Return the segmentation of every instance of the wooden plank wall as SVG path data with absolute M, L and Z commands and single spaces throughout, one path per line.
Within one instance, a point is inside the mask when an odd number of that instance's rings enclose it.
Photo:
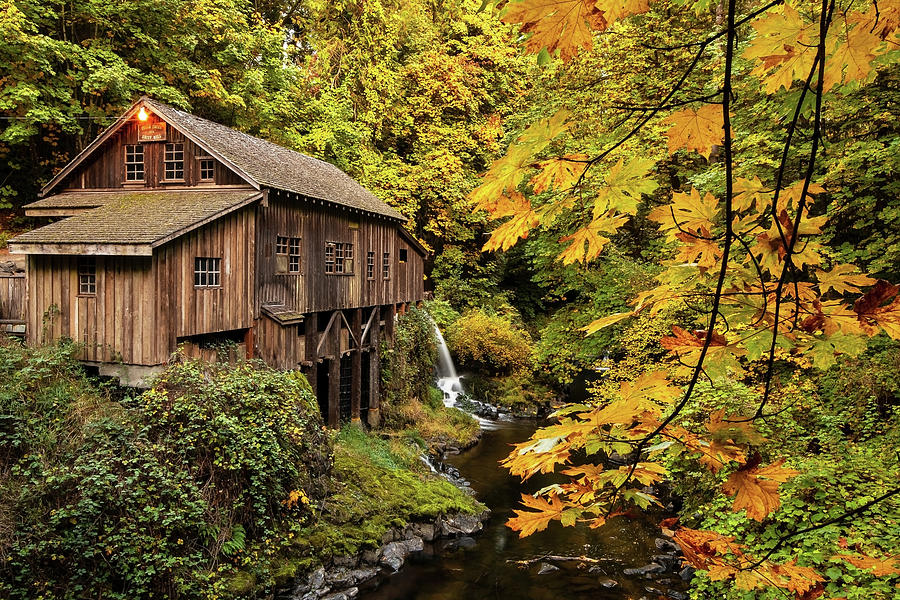
M 13 322 L 24 323 L 26 318 L 26 307 L 25 303 L 26 291 L 26 281 L 24 273 L 16 274 L 0 275 L 0 322 Z
M 253 302 L 255 281 L 253 264 L 255 249 L 255 207 L 250 206 L 211 223 L 157 249 L 153 256 L 155 282 L 158 292 L 157 315 L 160 337 L 166 337 L 166 346 L 173 352 L 179 338 L 204 334 L 244 329 L 254 326 Z M 221 258 L 221 286 L 216 288 L 194 288 L 194 264 L 197 257 Z
M 417 301 L 424 298 L 424 258 L 398 235 L 396 223 L 357 214 L 344 210 L 313 205 L 308 201 L 288 199 L 273 191 L 269 197 L 269 206 L 259 208 L 257 235 L 257 273 L 259 289 L 259 303 L 284 305 L 300 313 L 316 312 Z M 278 235 L 289 237 L 301 237 L 302 266 L 300 275 L 276 273 L 275 240 Z M 354 250 L 354 272 L 350 274 L 325 274 L 325 245 L 327 241 L 352 243 Z M 367 252 L 375 252 L 375 270 L 373 279 L 366 278 Z M 390 275 L 386 280 L 382 273 L 382 259 L 385 252 L 390 254 Z M 407 249 L 407 262 L 399 263 L 400 248 Z
M 124 180 L 125 144 L 138 144 L 138 126 L 135 118 L 126 124 L 99 148 L 63 182 L 62 188 L 67 190 L 90 189 L 115 189 L 119 188 L 138 189 L 204 186 L 250 186 L 239 176 L 217 160 L 215 166 L 215 176 L 213 181 L 199 181 L 199 148 L 179 131 L 167 124 L 167 140 L 156 142 L 140 142 L 144 147 L 144 157 L 145 175 L 143 183 L 130 182 L 126 184 Z M 184 181 L 175 183 L 163 183 L 164 175 L 164 152 L 166 142 L 184 142 L 184 164 L 185 168 Z M 147 121 L 153 122 L 160 120 L 152 113 Z
M 82 295 L 78 294 L 78 256 L 29 256 L 27 273 L 27 338 L 30 344 L 46 343 L 66 336 L 85 345 L 79 358 L 88 361 L 151 365 L 159 364 L 162 347 L 157 330 L 154 309 L 154 291 L 150 257 L 96 257 L 96 295 Z

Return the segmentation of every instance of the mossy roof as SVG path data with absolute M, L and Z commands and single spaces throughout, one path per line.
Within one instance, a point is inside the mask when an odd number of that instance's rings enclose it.
M 145 98 L 143 102 L 166 121 L 251 178 L 261 186 L 279 189 L 398 220 L 406 221 L 405 217 L 334 165 L 180 110 L 157 101 Z
M 16 244 L 98 244 L 124 246 L 135 245 L 158 245 L 262 197 L 258 190 L 233 190 L 225 191 L 203 190 L 162 190 L 157 191 L 135 191 L 61 194 L 32 204 L 46 203 L 45 208 L 55 207 L 54 202 L 73 208 L 77 202 L 82 207 L 97 206 L 76 215 L 19 235 L 9 241 L 10 247 L 14 250 Z

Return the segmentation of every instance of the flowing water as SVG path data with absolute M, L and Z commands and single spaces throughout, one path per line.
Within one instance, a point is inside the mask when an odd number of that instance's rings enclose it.
M 669 592 L 675 598 L 686 586 L 675 573 L 662 573 L 651 580 L 643 576 L 622 574 L 624 569 L 646 565 L 654 555 L 660 555 L 654 541 L 660 535 L 657 525 L 660 516 L 635 518 L 615 517 L 603 528 L 592 530 L 585 526 L 564 529 L 556 522 L 547 529 L 522 540 L 504 525 L 525 488 L 497 463 L 508 454 L 511 444 L 525 440 L 538 425 L 534 420 L 497 421 L 495 428 L 486 430 L 477 446 L 448 460 L 471 484 L 480 500 L 489 506 L 493 513 L 483 532 L 471 539 L 441 541 L 412 556 L 400 572 L 375 580 L 361 590 L 362 600 L 555 600 L 562 597 L 575 600 L 623 600 L 627 598 L 656 598 Z M 547 555 L 587 556 L 595 561 L 556 562 L 560 570 L 539 574 L 543 562 L 545 571 L 551 560 L 538 560 L 528 568 L 522 568 L 513 561 L 538 559 Z M 551 482 L 550 477 L 536 477 L 527 485 L 527 491 L 533 491 Z
M 438 353 L 438 362 L 436 366 L 437 378 L 437 385 L 444 395 L 444 404 L 449 407 L 455 405 L 458 397 L 463 391 L 460 378 L 456 371 L 449 349 L 441 332 L 437 325 L 433 323 L 437 341 Z

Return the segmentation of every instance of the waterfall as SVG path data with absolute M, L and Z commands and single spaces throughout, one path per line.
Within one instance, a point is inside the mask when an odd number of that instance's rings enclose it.
M 444 338 L 437 324 L 432 321 L 436 335 L 438 346 L 438 364 L 436 365 L 437 375 L 437 386 L 443 392 L 444 398 L 444 404 L 447 406 L 454 406 L 459 395 L 462 391 L 461 383 Z

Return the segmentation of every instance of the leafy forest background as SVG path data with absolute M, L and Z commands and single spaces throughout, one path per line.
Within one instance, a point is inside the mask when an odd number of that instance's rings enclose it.
M 449 2 L 169 0 L 48 2 L 19 0 L 0 4 L 0 206 L 7 208 L 0 236 L 30 227 L 19 211 L 48 179 L 142 93 L 336 164 L 410 219 L 408 227 L 430 250 L 431 313 L 442 327 L 478 395 L 526 413 L 564 396 L 572 382 L 613 366 L 590 392 L 599 404 L 622 385 L 664 370 L 675 385 L 689 381 L 659 340 L 709 310 L 705 300 L 682 300 L 657 311 L 642 311 L 585 336 L 585 330 L 601 316 L 632 313 L 632 299 L 653 289 L 672 260 L 714 267 L 720 257 L 712 247 L 682 254 L 677 231 L 660 229 L 660 210 L 675 196 L 725 195 L 727 182 L 724 144 L 679 147 L 667 118 L 688 104 L 664 101 L 694 56 L 692 42 L 726 25 L 726 3 L 661 0 L 630 11 L 638 16 L 590 33 L 593 43 L 572 51 L 529 53 L 518 25 L 500 21 L 501 7 L 474 1 Z M 743 439 L 729 430 L 729 443 L 763 453 L 742 465 L 783 457 L 799 475 L 782 482 L 779 504 L 758 518 L 728 510 L 732 500 L 718 491 L 726 475 L 675 455 L 664 466 L 683 500 L 682 519 L 692 527 L 737 537 L 747 555 L 816 569 L 771 585 L 745 581 L 735 586 L 735 573 L 695 579 L 693 594 L 774 597 L 796 597 L 898 598 L 898 502 L 895 495 L 873 504 L 898 480 L 900 346 L 884 332 L 864 343 L 798 352 L 773 347 L 774 412 Z M 800 269 L 830 275 L 837 286 L 819 290 L 822 296 L 859 293 L 877 280 L 900 280 L 900 78 L 894 29 L 886 50 L 866 58 L 864 71 L 830 98 L 824 115 L 810 219 L 819 219 L 817 258 Z M 810 125 L 812 96 L 804 102 L 797 87 L 741 85 L 757 76 L 753 58 L 739 53 L 734 59 L 734 95 L 744 104 L 731 123 L 737 170 L 750 208 L 777 168 L 786 125 L 799 98 L 806 127 Z M 630 216 L 605 234 L 602 255 L 582 233 L 596 206 L 583 197 L 560 198 L 561 182 L 579 180 L 576 166 L 601 154 L 632 122 L 648 119 L 610 163 L 591 193 L 618 177 L 617 200 Z M 752 411 L 766 368 L 766 347 L 741 355 L 741 369 L 723 369 L 727 382 L 700 381 L 683 426 L 702 430 L 710 414 Z M 510 196 L 511 209 L 472 202 L 511 163 L 520 180 L 527 171 L 529 217 L 512 189 L 491 189 Z M 698 64 L 684 83 L 687 97 L 711 100 L 720 90 L 708 87 L 720 68 L 715 60 Z M 896 28 L 897 5 L 880 3 L 885 21 Z M 754 38 L 746 27 L 734 42 L 745 50 Z M 791 154 L 791 169 L 803 171 L 804 157 Z M 527 223 L 510 234 L 509 225 L 524 214 Z M 748 2 L 737 7 L 749 14 L 763 4 Z M 713 45 L 711 54 L 721 60 L 726 49 Z M 803 537 L 783 537 L 814 525 Z M 705 547 L 711 556 L 736 556 Z M 698 227 L 693 239 L 711 238 Z

